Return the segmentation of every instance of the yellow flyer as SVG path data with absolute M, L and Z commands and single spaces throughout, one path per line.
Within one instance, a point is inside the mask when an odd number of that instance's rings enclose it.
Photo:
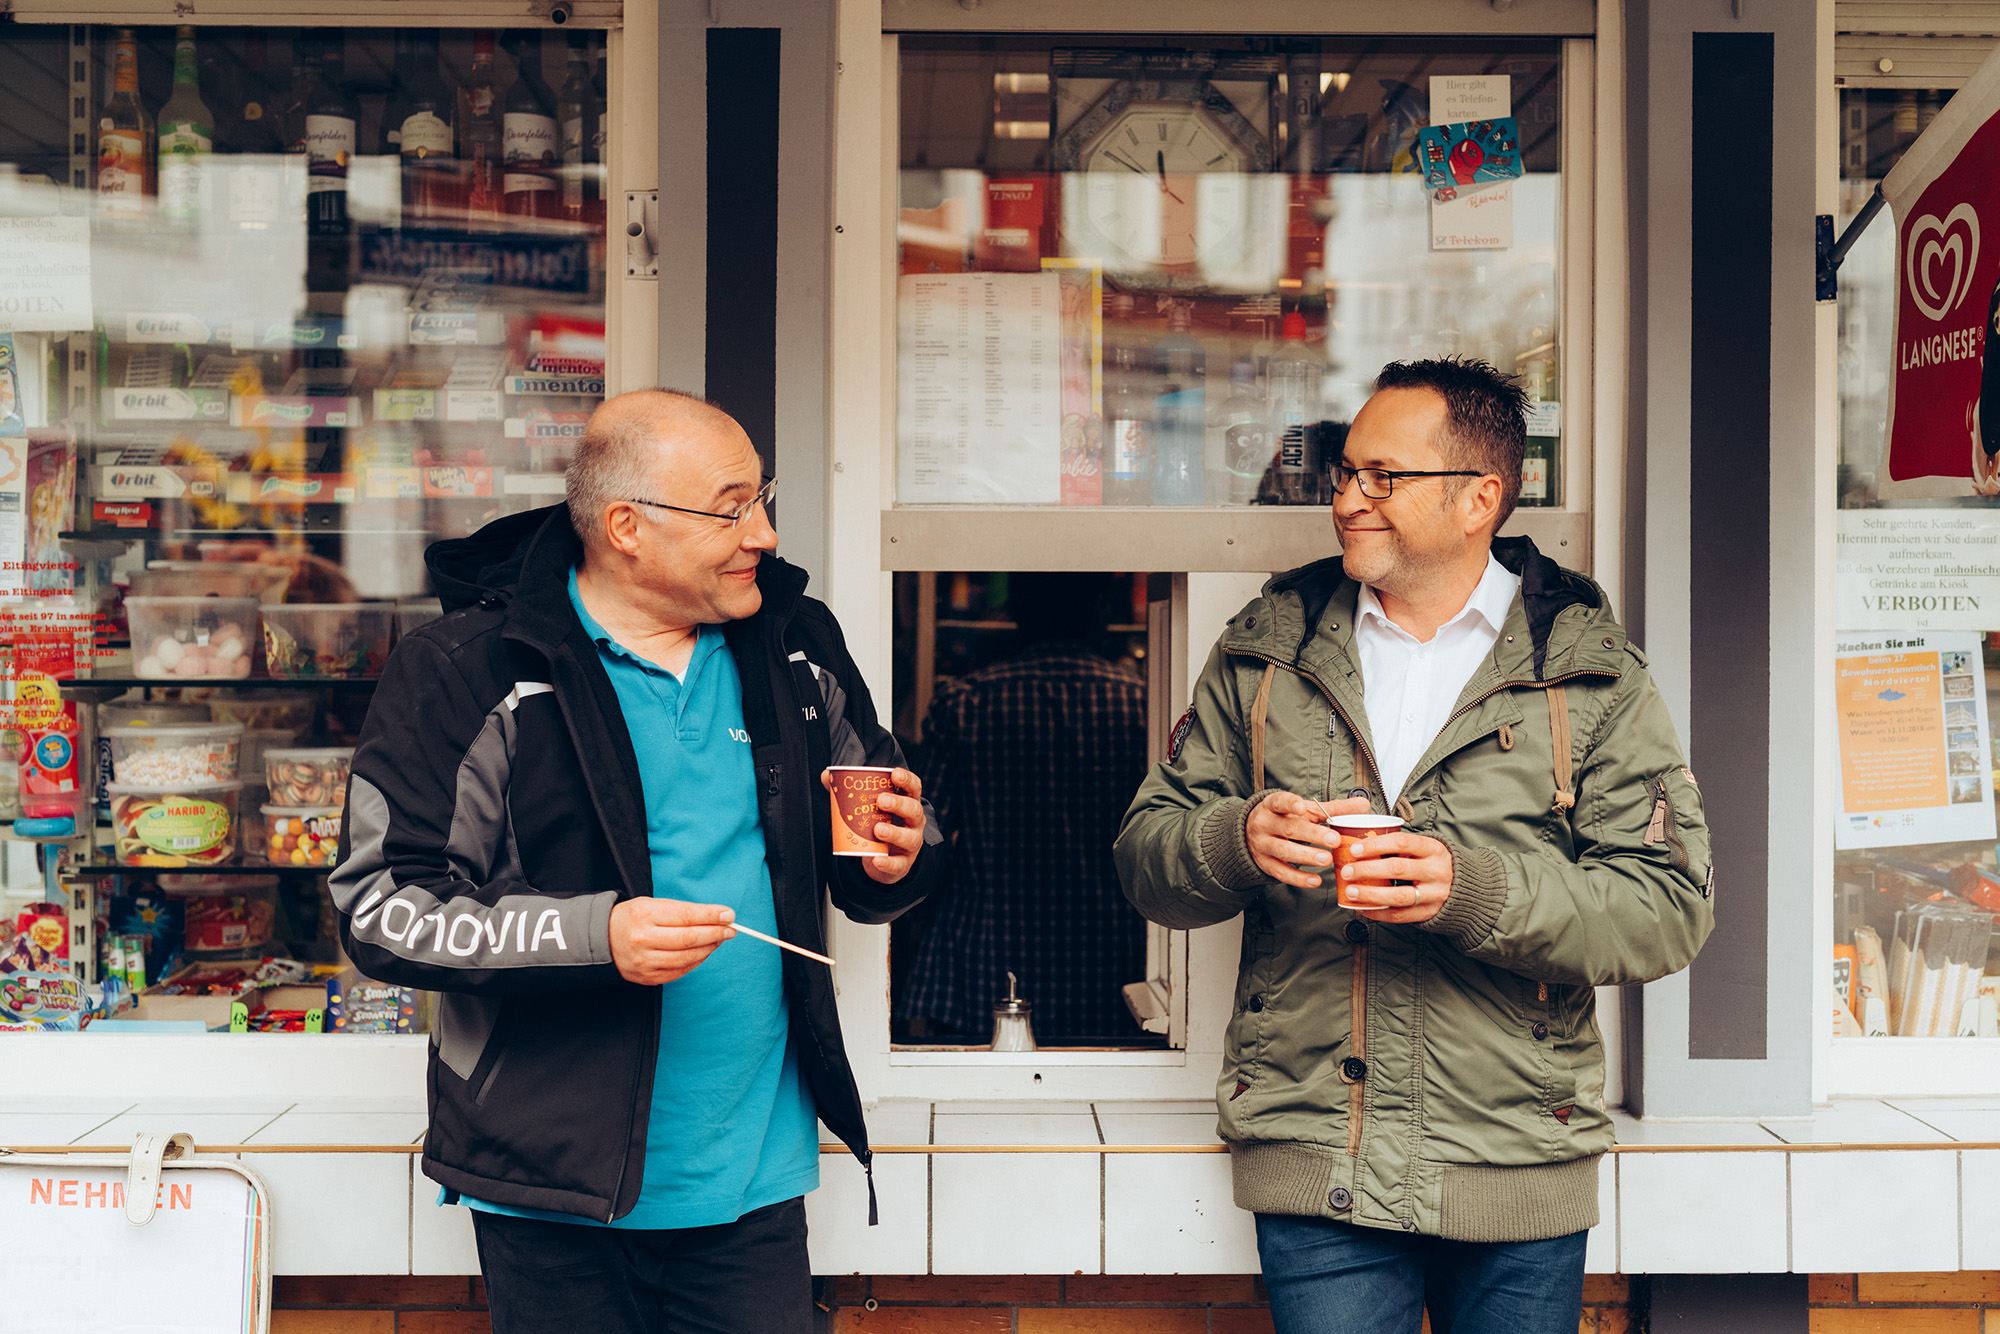
M 1884 631 L 1840 637 L 1836 645 L 1835 697 L 1840 760 L 1841 807 L 1836 826 L 1836 848 L 1844 850 L 1950 842 L 1993 841 L 1996 831 L 1986 693 L 1979 634 Z

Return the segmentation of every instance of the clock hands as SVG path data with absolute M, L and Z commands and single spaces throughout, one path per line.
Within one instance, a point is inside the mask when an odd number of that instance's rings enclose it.
M 1164 152 L 1161 150 L 1156 153 L 1161 190 L 1178 204 L 1185 204 L 1184 200 L 1169 187 L 1164 162 Z

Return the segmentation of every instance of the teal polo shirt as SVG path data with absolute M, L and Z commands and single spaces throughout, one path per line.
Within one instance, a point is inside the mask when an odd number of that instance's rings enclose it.
M 693 971 L 661 987 L 662 1020 L 640 1199 L 631 1214 L 606 1225 L 572 1215 L 500 1206 L 465 1197 L 464 1204 L 488 1212 L 626 1229 L 685 1228 L 729 1223 L 756 1209 L 809 1193 L 818 1186 L 819 1150 L 815 1108 L 789 1037 L 789 1007 L 783 986 L 780 950 L 740 934 L 724 943 Z M 702 626 L 685 673 L 680 678 L 619 646 L 584 607 L 573 570 L 569 597 L 613 684 L 637 757 L 648 823 L 647 838 L 655 896 L 729 906 L 742 924 L 774 936 L 778 929 L 737 667 L 718 627 Z

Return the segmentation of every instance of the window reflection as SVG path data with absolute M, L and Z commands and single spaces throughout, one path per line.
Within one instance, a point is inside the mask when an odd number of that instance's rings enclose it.
M 1993 732 L 1993 691 L 2000 681 L 2000 624 L 1965 597 L 1942 605 L 1934 595 L 1985 568 L 1979 553 L 2000 539 L 1989 465 L 1977 481 L 1978 449 L 1952 451 L 1952 476 L 1893 476 L 1935 467 L 1890 468 L 1886 453 L 1892 376 L 1896 373 L 1897 228 L 1886 211 L 1862 234 L 1839 270 L 1839 450 L 1836 577 L 1835 724 L 1842 757 L 1835 816 L 1834 959 L 1830 1008 L 1835 1035 L 1851 1037 L 2000 1037 L 2000 955 L 1993 933 L 2000 910 L 2000 860 L 1996 860 L 1995 776 L 2000 773 L 2000 739 Z M 1951 97 L 1950 90 L 1848 89 L 1840 92 L 1842 227 Z
M 1398 43 L 1263 39 L 1183 45 L 1158 39 L 910 38 L 903 43 L 897 503 L 1164 506 L 1326 503 L 1324 467 L 1379 367 L 1392 360 L 1453 354 L 1479 357 L 1522 376 L 1535 408 L 1523 505 L 1560 506 L 1558 61 L 1554 43 Z

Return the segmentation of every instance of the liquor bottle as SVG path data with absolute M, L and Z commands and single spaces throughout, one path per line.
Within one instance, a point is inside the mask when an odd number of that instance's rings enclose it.
M 233 121 L 221 137 L 226 165 L 222 171 L 220 213 L 227 224 L 243 232 L 263 232 L 278 227 L 289 201 L 293 218 L 297 217 L 300 158 L 292 154 L 283 130 L 282 117 L 266 74 L 266 42 L 262 30 L 248 29 L 243 39 L 243 60 L 224 105 L 235 110 Z
M 276 98 L 267 82 L 266 61 L 266 40 L 260 29 L 246 29 L 243 39 L 243 66 L 237 82 L 237 95 L 229 101 L 236 118 L 222 139 L 224 150 L 231 154 L 282 154 L 288 149 Z
M 1105 363 L 1103 393 L 1106 436 L 1103 459 L 1103 505 L 1142 506 L 1152 504 L 1152 446 L 1156 407 L 1141 364 L 1132 326 L 1134 303 L 1129 295 L 1115 294 L 1108 299 L 1104 325 Z
M 455 128 L 460 172 L 464 182 L 465 212 L 474 224 L 488 223 L 502 215 L 501 167 L 502 145 L 501 109 L 494 66 L 494 39 L 491 31 L 482 29 L 474 32 L 472 66 L 459 87 Z
M 1521 299 L 1521 316 L 1517 328 L 1515 370 L 1528 403 L 1529 423 L 1519 505 L 1531 507 L 1553 507 L 1561 504 L 1560 438 L 1552 428 L 1554 416 L 1559 413 L 1560 388 L 1554 300 L 1549 289 L 1539 278 Z
M 411 67 L 404 83 L 403 117 L 397 139 L 402 165 L 402 199 L 406 216 L 433 217 L 452 206 L 457 180 L 457 164 L 453 156 L 453 98 L 439 71 L 439 41 L 435 30 L 420 30 L 412 35 Z
M 1239 357 L 1232 366 L 1230 393 L 1218 412 L 1227 480 L 1227 504 L 1249 504 L 1255 501 L 1262 480 L 1273 461 L 1274 448 L 1266 400 L 1258 386 L 1255 365 L 1249 357 Z
M 1317 418 L 1316 408 L 1325 364 L 1305 345 L 1306 327 L 1304 316 L 1295 311 L 1283 317 L 1281 344 L 1269 363 L 1270 421 L 1276 437 L 1279 504 L 1318 504 L 1321 500 L 1321 461 L 1318 457 L 1317 438 L 1308 428 Z
M 348 230 L 348 172 L 357 147 L 358 111 L 342 84 L 344 69 L 342 42 L 337 34 L 325 47 L 304 100 L 304 140 L 307 163 L 307 198 L 308 234 L 322 236 L 344 236 Z
M 161 212 L 167 218 L 185 221 L 197 217 L 204 209 L 203 190 L 206 168 L 204 160 L 214 152 L 214 118 L 199 94 L 195 28 L 184 25 L 176 29 L 174 85 L 170 99 L 161 107 L 158 118 L 158 183 Z
M 388 88 L 379 125 L 379 154 L 386 157 L 399 155 L 403 120 L 407 115 L 408 89 L 414 77 L 415 56 L 413 34 L 410 29 L 396 29 L 393 41 L 393 53 Z
M 1906 89 L 1898 92 L 1892 118 L 1892 129 L 1894 149 L 1898 156 L 1913 142 L 1920 132 L 1920 104 L 1918 94 L 1915 90 Z
M 132 29 L 120 28 L 117 33 L 114 49 L 114 87 L 102 110 L 99 122 L 97 187 L 103 216 L 109 218 L 143 218 L 145 196 L 151 192 L 153 124 L 138 98 L 137 39 Z
M 304 155 L 304 130 L 305 100 L 311 88 L 317 66 L 317 36 L 301 30 L 293 36 L 288 82 L 282 94 L 274 97 L 278 119 L 278 128 L 288 152 Z
M 1206 424 L 1206 352 L 1203 343 L 1192 332 L 1191 312 L 1186 302 L 1174 302 L 1169 314 L 1169 331 L 1153 349 L 1159 378 L 1155 409 L 1153 503 L 1159 505 L 1200 505 L 1204 499 L 1203 446 Z
M 511 216 L 547 218 L 562 217 L 562 199 L 557 177 L 560 144 L 555 110 L 557 101 L 540 74 L 541 50 L 539 31 L 514 33 L 508 49 L 517 62 L 517 78 L 506 94 L 502 114 L 504 212 Z
M 573 31 L 567 37 L 567 73 L 557 99 L 561 138 L 563 217 L 573 221 L 587 222 L 600 230 L 604 224 L 603 176 L 604 104 L 594 89 L 590 35 Z

